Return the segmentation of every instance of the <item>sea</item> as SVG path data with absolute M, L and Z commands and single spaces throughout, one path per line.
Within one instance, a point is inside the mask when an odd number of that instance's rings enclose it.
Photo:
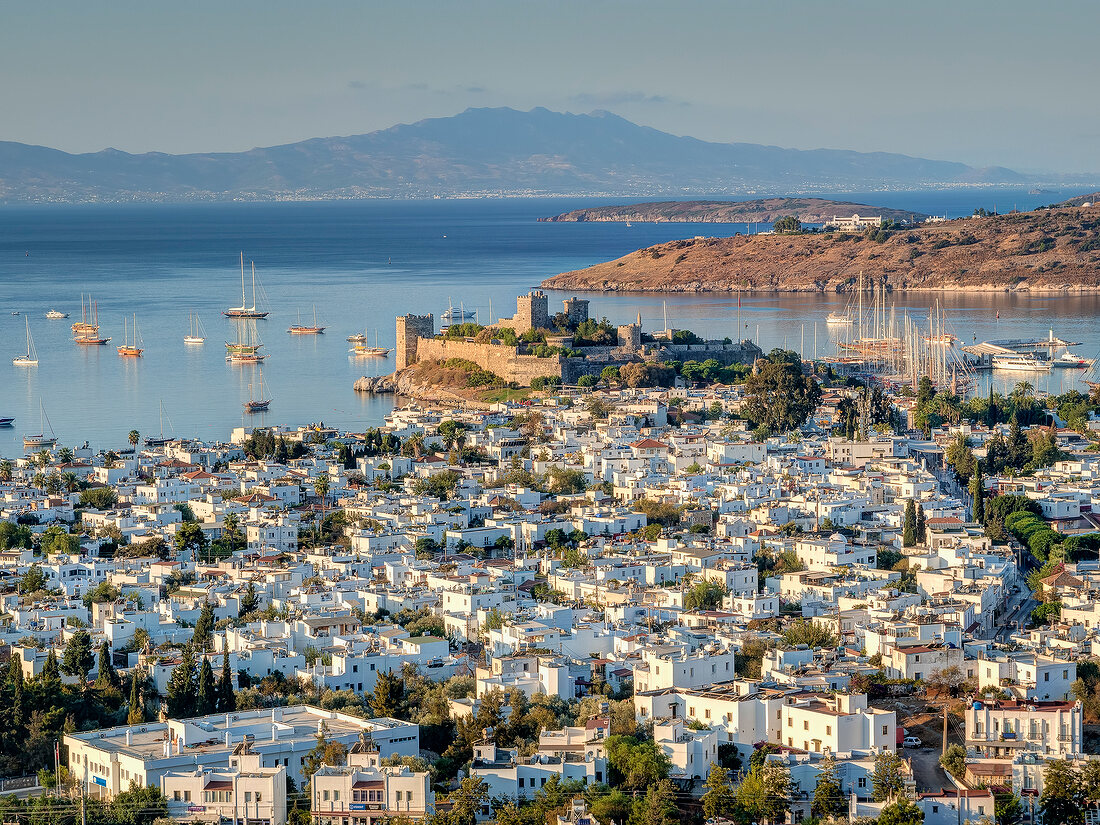
M 51 431 L 63 446 L 88 444 L 100 450 L 125 447 L 130 429 L 146 434 L 224 440 L 236 426 L 296 426 L 319 422 L 356 431 L 381 424 L 394 398 L 355 393 L 356 378 L 392 372 L 394 358 L 367 358 L 351 355 L 347 335 L 365 332 L 370 343 L 394 346 L 394 316 L 409 313 L 440 315 L 451 306 L 473 311 L 481 322 L 515 312 L 515 298 L 549 276 L 613 259 L 645 246 L 680 238 L 745 233 L 765 228 L 741 224 L 647 223 L 549 223 L 536 219 L 581 207 L 625 202 L 621 199 L 541 198 L 328 202 L 0 206 L 0 417 L 15 417 L 14 427 L 0 429 L 0 457 L 23 455 L 22 435 Z M 647 329 L 686 328 L 708 337 L 752 338 L 766 350 L 781 346 L 821 357 L 837 351 L 824 317 L 846 307 L 845 295 L 757 294 L 733 295 L 645 295 L 588 293 L 591 314 L 624 324 L 640 316 Z M 1034 296 L 962 293 L 940 296 L 948 328 L 966 342 L 1056 336 L 1078 342 L 1073 351 L 1092 358 L 1100 349 L 1100 296 Z M 977 207 L 1021 210 L 1083 194 L 1084 190 L 1027 194 L 1025 190 L 955 189 L 941 191 L 844 193 L 841 199 L 952 217 L 971 214 Z M 252 303 L 251 266 L 255 263 L 260 305 L 271 313 L 254 325 L 269 357 L 258 367 L 226 363 L 224 342 L 237 340 L 239 324 L 221 313 L 241 303 L 241 253 L 246 267 L 246 303 Z M 102 335 L 113 338 L 107 346 L 76 346 L 69 325 L 80 319 L 82 300 L 97 309 Z M 919 293 L 891 295 L 896 313 L 926 319 L 932 296 Z M 1031 382 L 1053 393 L 1083 387 L 1079 371 L 1059 370 Z M 139 358 L 120 358 L 115 347 L 135 332 L 145 353 Z M 38 367 L 14 366 L 10 358 L 26 352 L 28 327 L 39 359 Z M 261 377 L 271 410 L 248 416 L 242 404 L 259 394 Z M 292 323 L 313 324 L 314 313 L 325 334 L 295 337 L 286 331 Z M 192 315 L 203 324 L 205 345 L 184 344 Z M 1021 376 L 985 377 L 1004 393 Z M 45 318 L 50 309 L 70 313 L 64 321 Z M 550 293 L 552 309 L 568 294 Z

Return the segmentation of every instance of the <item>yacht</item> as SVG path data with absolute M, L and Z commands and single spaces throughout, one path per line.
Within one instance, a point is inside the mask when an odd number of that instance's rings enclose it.
M 15 420 L 14 417 L 6 417 L 0 416 L 0 427 L 9 427 L 13 426 Z
M 185 344 L 194 345 L 203 344 L 205 341 L 205 331 L 199 318 L 193 313 L 189 313 L 189 334 L 183 338 Z
M 993 355 L 991 363 L 994 370 L 1023 372 L 1049 372 L 1051 368 L 1051 362 L 1040 359 L 1035 356 L 1018 353 Z
M 476 315 L 476 311 L 467 311 L 461 304 L 459 308 L 455 308 L 449 301 L 448 309 L 441 314 L 441 321 L 453 324 L 475 319 Z
M 266 318 L 269 313 L 268 311 L 261 311 L 257 309 L 257 285 L 254 262 L 252 262 L 252 289 L 253 295 L 251 307 L 246 306 L 245 279 L 242 251 L 240 261 L 242 293 L 242 301 L 240 307 L 233 307 L 223 311 L 223 315 L 233 318 L 258 319 Z
M 1054 368 L 1087 369 L 1093 365 L 1094 360 L 1085 358 L 1072 354 L 1069 350 L 1065 350 L 1050 361 L 1051 366 Z
M 843 326 L 845 327 L 852 326 L 853 321 L 849 313 L 842 313 L 832 312 L 827 315 L 826 320 L 827 326 Z
M 45 316 L 48 319 L 54 320 L 59 319 L 65 319 L 69 317 L 69 313 L 65 313 L 52 309 L 46 313 Z

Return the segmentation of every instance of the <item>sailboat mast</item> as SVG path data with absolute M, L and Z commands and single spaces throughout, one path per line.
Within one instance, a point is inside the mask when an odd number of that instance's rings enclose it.
M 256 308 L 256 284 L 255 273 L 254 260 L 251 263 L 252 276 L 253 296 L 253 304 L 251 308 L 253 312 Z
M 245 277 L 243 263 L 243 249 L 240 254 L 240 264 L 242 287 L 242 296 L 241 307 L 244 308 L 246 304 L 245 281 Z

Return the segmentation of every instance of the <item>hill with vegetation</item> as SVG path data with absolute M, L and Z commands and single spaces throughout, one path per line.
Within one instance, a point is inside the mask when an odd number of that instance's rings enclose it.
M 987 215 L 908 227 L 893 225 L 860 234 L 800 231 L 797 220 L 779 222 L 789 227 L 789 232 L 674 241 L 641 249 L 619 259 L 548 278 L 541 285 L 546 288 L 576 291 L 697 292 L 734 292 L 742 290 L 809 292 L 845 292 L 857 290 L 862 271 L 865 288 L 883 280 L 893 289 L 1028 291 L 1034 292 L 1091 291 L 1100 288 L 1100 208 L 1048 208 L 1022 213 Z
M 849 217 L 854 214 L 869 216 L 879 216 L 886 220 L 913 223 L 923 221 L 927 216 L 920 213 L 878 207 L 860 203 L 813 198 L 799 198 L 791 197 L 736 201 L 696 200 L 692 201 L 667 201 L 577 209 L 539 220 L 545 222 L 661 222 L 771 223 L 786 216 L 794 216 L 803 223 L 822 224 L 838 216 Z

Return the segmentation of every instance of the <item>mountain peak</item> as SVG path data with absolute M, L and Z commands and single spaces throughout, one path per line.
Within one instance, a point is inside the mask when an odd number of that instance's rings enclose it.
M 602 109 L 580 114 L 554 111 L 542 106 L 523 111 L 508 107 L 472 107 L 454 116 L 429 118 L 364 134 L 312 139 L 286 145 L 262 147 L 245 152 L 178 155 L 155 153 L 132 155 L 112 149 L 80 156 L 16 143 L 0 144 L 0 198 L 8 202 L 43 200 L 250 199 L 450 196 L 483 193 L 522 195 L 543 194 L 683 197 L 685 193 L 735 195 L 752 190 L 791 194 L 807 190 L 862 191 L 883 186 L 910 187 L 969 182 L 1020 182 L 1018 174 L 1000 168 L 977 170 L 963 164 L 888 154 L 830 150 L 798 151 L 754 144 L 713 143 L 661 132 Z

